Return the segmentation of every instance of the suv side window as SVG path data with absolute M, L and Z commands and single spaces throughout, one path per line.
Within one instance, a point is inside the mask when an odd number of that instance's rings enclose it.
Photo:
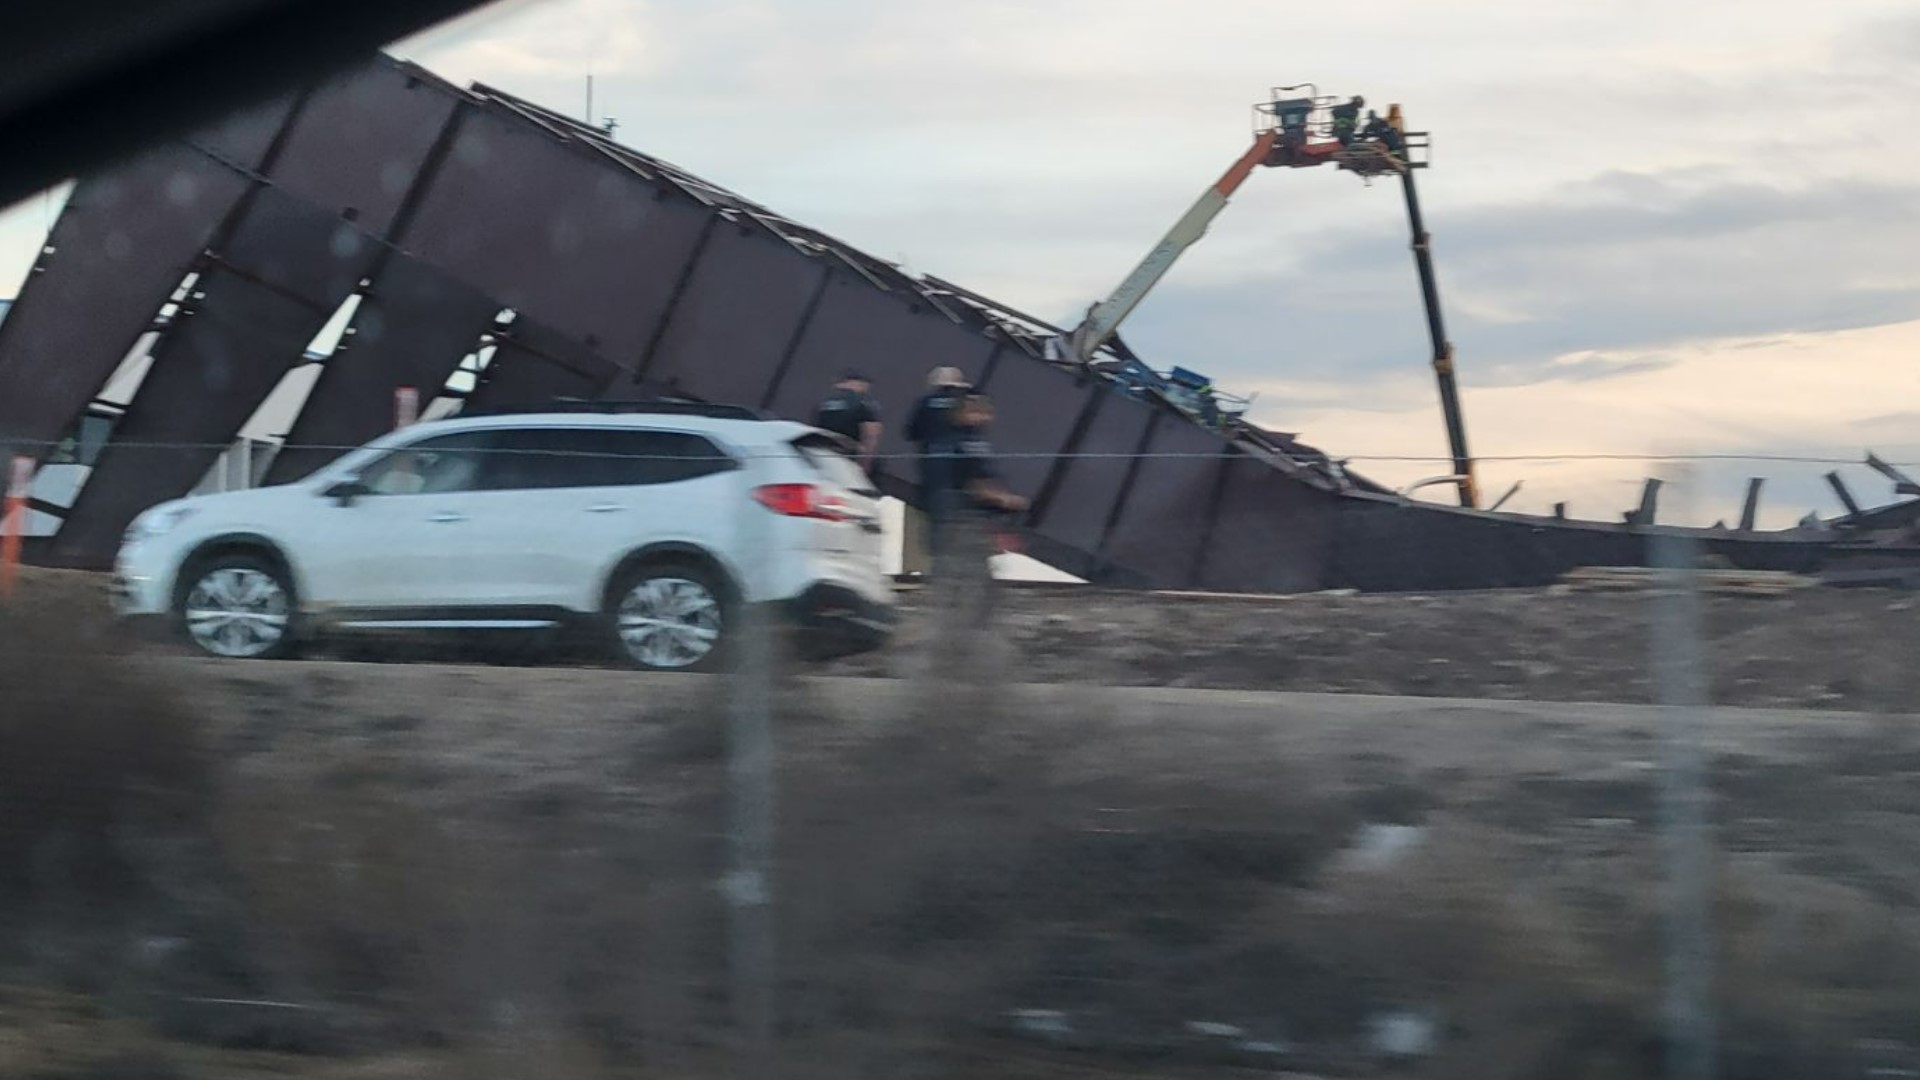
M 706 437 L 682 433 L 606 428 L 533 428 L 495 432 L 496 459 L 489 471 L 488 487 L 496 489 L 639 486 L 680 482 L 736 468 L 737 464 Z
M 461 432 L 427 438 L 395 449 L 361 469 L 360 479 L 372 495 L 438 494 L 476 490 L 483 486 L 483 475 L 492 434 L 488 432 Z

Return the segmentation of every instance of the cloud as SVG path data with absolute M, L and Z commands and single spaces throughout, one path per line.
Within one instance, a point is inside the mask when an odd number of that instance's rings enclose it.
M 1603 358 L 1620 369 L 1607 379 L 1542 381 L 1463 391 L 1471 450 L 1485 460 L 1481 487 L 1492 497 L 1518 479 L 1527 484 L 1511 508 L 1543 512 L 1564 498 L 1584 517 L 1609 517 L 1636 501 L 1641 480 L 1662 468 L 1658 460 L 1615 460 L 1618 456 L 1753 455 L 1754 460 L 1704 461 L 1696 469 L 1697 504 L 1686 520 L 1704 524 L 1736 512 L 1746 476 L 1768 476 L 1767 524 L 1788 525 L 1811 509 L 1838 512 L 1822 475 L 1837 466 L 1818 461 L 1860 462 L 1869 448 L 1891 461 L 1920 462 L 1920 376 L 1909 359 L 1920 349 L 1920 321 L 1846 331 L 1784 335 L 1768 339 L 1707 341 L 1644 354 L 1620 353 Z M 1441 470 L 1447 452 L 1432 380 L 1425 371 L 1412 370 L 1368 379 L 1260 383 L 1254 418 L 1293 432 L 1336 455 L 1354 455 L 1359 471 L 1387 483 L 1400 485 Z M 1857 465 L 1838 467 L 1865 504 L 1890 501 L 1887 481 Z M 1795 463 L 1760 457 L 1820 459 Z
M 1605 353 L 1702 340 L 1838 330 L 1920 318 L 1920 275 L 1909 254 L 1920 242 L 1920 187 L 1872 181 L 1789 188 L 1765 186 L 1696 170 L 1670 175 L 1614 172 L 1525 203 L 1464 208 L 1431 221 L 1441 295 L 1465 378 L 1481 386 L 1603 377 L 1671 361 L 1641 355 L 1626 369 Z M 1336 228 L 1297 242 L 1280 269 L 1234 281 L 1169 279 L 1128 326 L 1129 342 L 1148 355 L 1170 353 L 1212 365 L 1208 373 L 1228 386 L 1281 365 L 1306 376 L 1360 376 L 1409 368 L 1428 354 L 1421 304 L 1404 237 L 1386 224 Z

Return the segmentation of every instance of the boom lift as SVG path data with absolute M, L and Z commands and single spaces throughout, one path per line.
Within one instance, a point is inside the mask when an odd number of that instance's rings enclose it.
M 1454 373 L 1453 348 L 1446 336 L 1430 248 L 1413 176 L 1428 165 L 1428 133 L 1406 131 L 1399 105 L 1392 105 L 1384 119 L 1369 111 L 1362 119 L 1363 98 L 1342 101 L 1320 94 L 1312 83 L 1276 88 L 1270 100 L 1256 105 L 1254 142 L 1190 208 L 1109 296 L 1091 307 L 1082 322 L 1064 339 L 1064 359 L 1087 366 L 1104 346 L 1119 356 L 1126 379 L 1133 383 L 1153 374 L 1114 339 L 1119 326 L 1189 247 L 1198 241 L 1235 192 L 1256 167 L 1307 168 L 1330 164 L 1368 180 L 1390 174 L 1401 180 L 1433 353 L 1432 362 L 1437 380 L 1453 464 L 1452 482 L 1457 488 L 1461 506 L 1477 506 L 1477 490 Z

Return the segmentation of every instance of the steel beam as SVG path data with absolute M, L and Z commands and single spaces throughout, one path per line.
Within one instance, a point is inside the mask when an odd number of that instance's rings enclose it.
M 1751 532 L 1756 528 L 1758 508 L 1764 482 L 1763 478 L 1756 477 L 1749 479 L 1738 528 L 1744 532 Z
M 1889 464 L 1870 452 L 1867 456 L 1865 464 L 1894 482 L 1896 495 L 1920 496 L 1920 484 L 1893 465 Z
M 1847 511 L 1847 519 L 1858 519 L 1862 513 L 1862 509 L 1842 479 L 1836 471 L 1829 471 L 1823 476 Z
M 464 117 L 427 191 L 421 196 L 405 235 L 410 254 L 457 275 L 506 306 L 559 329 L 627 371 L 636 371 L 713 211 L 665 184 L 652 182 L 586 146 L 570 143 L 500 106 L 476 106 Z

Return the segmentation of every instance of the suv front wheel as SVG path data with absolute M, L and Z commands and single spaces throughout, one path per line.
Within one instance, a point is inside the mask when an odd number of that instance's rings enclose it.
M 200 650 L 213 656 L 241 659 L 275 658 L 290 655 L 294 641 L 294 593 L 284 571 L 270 560 L 251 553 L 233 552 L 196 561 L 183 577 L 175 609 L 179 627 L 189 641 Z
M 608 616 L 616 657 L 642 669 L 687 671 L 711 669 L 723 664 L 733 628 L 734 610 L 729 593 L 716 573 L 692 562 L 676 559 L 647 562 L 623 574 L 610 592 Z

